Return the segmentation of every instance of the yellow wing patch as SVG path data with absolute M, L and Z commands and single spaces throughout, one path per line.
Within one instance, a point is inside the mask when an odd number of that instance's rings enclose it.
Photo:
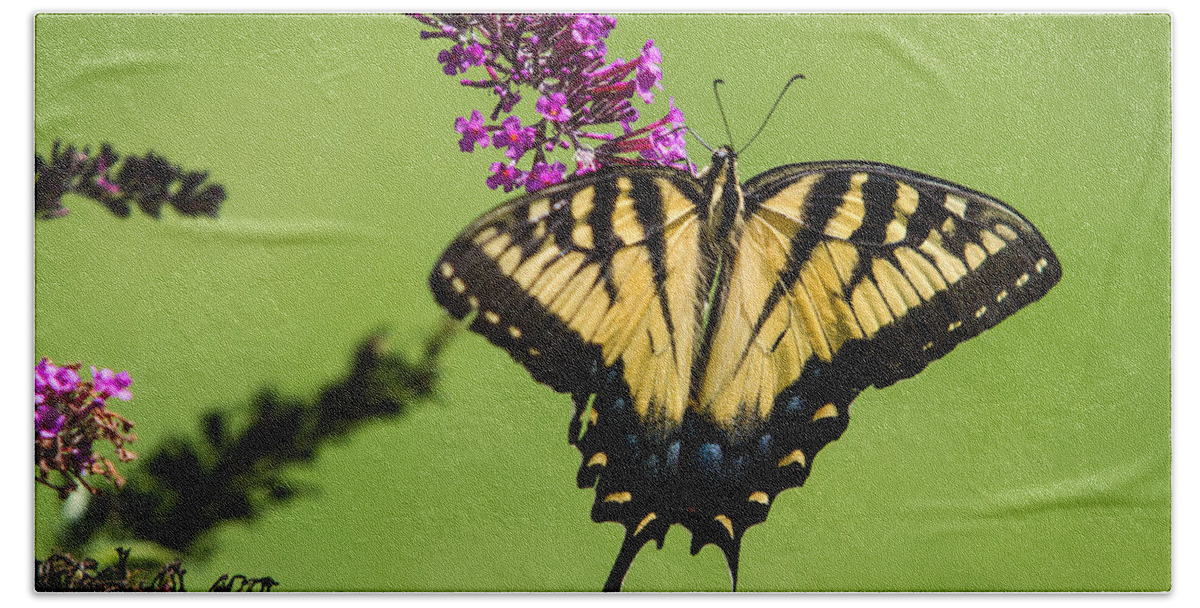
M 681 420 L 687 403 L 692 363 L 697 346 L 696 325 L 699 285 L 699 226 L 695 214 L 695 203 L 665 178 L 653 181 L 663 213 L 663 223 L 650 225 L 638 216 L 630 178 L 617 178 L 615 199 L 603 202 L 611 206 L 610 230 L 615 240 L 611 243 L 597 243 L 597 229 L 590 215 L 597 206 L 597 187 L 582 188 L 569 199 L 571 249 L 563 249 L 558 242 L 546 237 L 536 249 L 512 241 L 509 232 L 490 227 L 480 232 L 473 241 L 511 279 L 588 343 L 599 345 L 606 367 L 622 361 L 635 408 L 643 418 L 670 426 Z M 666 272 L 661 291 L 656 283 L 647 234 L 661 234 Z M 543 225 L 553 208 L 548 198 L 529 203 L 528 221 Z M 588 255 L 589 251 L 612 246 L 610 257 Z
M 865 207 L 863 199 L 862 185 L 868 178 L 868 174 L 860 172 L 852 175 L 849 180 L 850 186 L 843 195 L 842 204 L 835 209 L 835 215 L 830 219 L 825 228 L 825 235 L 841 239 L 848 239 L 862 224 L 865 213 Z

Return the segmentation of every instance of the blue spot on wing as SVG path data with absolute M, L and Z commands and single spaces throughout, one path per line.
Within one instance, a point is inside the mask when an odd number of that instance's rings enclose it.
M 681 448 L 681 441 L 673 441 L 668 447 L 666 454 L 666 458 L 667 468 L 673 472 L 678 469 L 679 456 Z
M 772 441 L 772 435 L 768 433 L 762 436 L 759 441 L 759 451 L 761 456 L 765 457 L 769 455 Z
M 786 411 L 791 414 L 797 413 L 803 408 L 805 401 L 798 395 L 793 395 L 788 401 L 786 407 Z
M 701 445 L 697 451 L 697 467 L 703 479 L 710 485 L 718 485 L 721 481 L 721 468 L 723 457 L 721 446 L 715 443 L 706 443 Z

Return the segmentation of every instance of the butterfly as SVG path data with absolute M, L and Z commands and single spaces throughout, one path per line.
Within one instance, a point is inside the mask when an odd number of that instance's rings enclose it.
M 623 524 L 626 534 L 604 589 L 619 590 L 637 552 L 651 540 L 661 549 L 668 527 L 678 523 L 692 532 L 691 554 L 712 543 L 723 550 L 735 591 L 741 540 L 748 528 L 764 521 L 779 492 L 804 484 L 818 452 L 847 429 L 851 402 L 868 386 L 884 387 L 917 374 L 932 361 L 1046 294 L 1061 278 L 1060 262 L 1038 230 L 1017 211 L 986 194 L 921 173 L 877 162 L 831 161 L 783 165 L 740 183 L 734 150 L 716 148 L 710 168 L 699 175 L 659 166 L 615 166 L 568 180 L 500 205 L 463 230 L 437 261 L 428 282 L 438 303 L 522 364 L 536 380 L 572 396 L 574 407 L 567 438 L 582 454 L 577 486 L 595 489 L 592 520 Z

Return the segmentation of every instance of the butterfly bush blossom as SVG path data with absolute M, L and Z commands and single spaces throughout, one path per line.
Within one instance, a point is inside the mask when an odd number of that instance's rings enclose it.
M 125 443 L 134 441 L 133 423 L 105 407 L 110 399 L 128 401 L 133 397 L 130 388 L 132 381 L 128 372 L 90 367 L 91 381 L 82 379 L 79 373 L 82 363 L 59 366 L 44 357 L 35 367 L 35 480 L 54 489 L 64 498 L 81 485 L 93 494 L 98 490 L 88 483 L 88 476 L 97 475 L 108 479 L 120 488 L 125 482 L 112 462 L 95 452 L 94 445 L 97 440 L 111 442 L 118 458 L 122 462 L 135 459 L 136 455 L 124 447 Z
M 574 175 L 582 175 L 613 164 L 652 164 L 696 171 L 686 154 L 682 113 L 669 98 L 665 117 L 635 128 L 641 114 L 631 101 L 636 97 L 646 104 L 653 103 L 655 89 L 662 90 L 661 52 L 650 39 L 635 60 L 607 60 L 605 40 L 617 23 L 614 17 L 594 14 L 524 15 L 500 14 L 412 15 L 417 20 L 433 29 L 420 32 L 423 39 L 445 39 L 454 45 L 437 54 L 443 73 L 451 77 L 475 72 L 475 77 L 459 79 L 462 86 L 490 90 L 498 100 L 488 116 L 478 110 L 454 120 L 461 152 L 491 147 L 505 159 L 491 164 L 486 183 L 491 189 L 536 191 L 565 179 L 568 166 L 547 156 L 557 150 L 573 150 Z M 527 123 L 513 111 L 528 94 L 537 118 Z M 528 169 L 520 167 L 523 160 L 532 155 Z

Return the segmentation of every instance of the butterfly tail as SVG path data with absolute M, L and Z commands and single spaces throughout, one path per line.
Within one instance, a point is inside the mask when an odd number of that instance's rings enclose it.
M 620 591 L 625 577 L 634 559 L 644 544 L 650 539 L 646 537 L 638 539 L 631 531 L 627 531 L 624 541 L 603 589 L 604 592 L 613 592 Z
M 720 548 L 726 560 L 731 579 L 731 590 L 736 592 L 742 533 L 734 533 L 735 528 L 730 527 L 728 535 L 724 534 L 727 529 L 719 527 L 719 534 L 712 526 L 707 527 L 698 527 L 699 533 L 693 531 L 691 550 L 691 555 L 697 555 L 702 548 L 708 544 L 715 544 Z M 745 532 L 743 527 L 740 532 Z
M 730 574 L 731 580 L 731 591 L 735 593 L 737 589 L 738 571 L 740 548 L 740 543 L 735 543 L 727 547 L 723 546 L 721 547 L 725 556 Z
M 648 521 L 644 520 L 637 527 L 627 526 L 626 535 L 618 555 L 603 589 L 604 592 L 612 592 L 621 591 L 625 577 L 634 559 L 644 545 L 653 540 L 659 549 L 662 548 L 669 525 L 667 521 L 660 519 Z

